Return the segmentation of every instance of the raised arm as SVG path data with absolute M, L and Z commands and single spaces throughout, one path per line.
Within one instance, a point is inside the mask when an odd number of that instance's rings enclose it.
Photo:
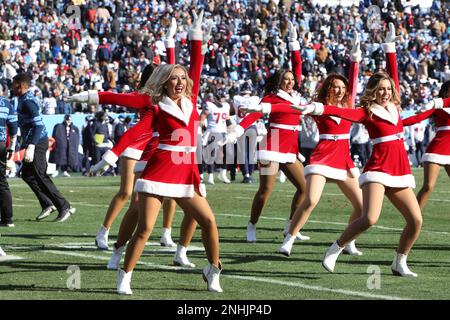
M 302 62 L 300 48 L 300 43 L 299 43 L 296 29 L 292 22 L 289 21 L 289 32 L 288 36 L 289 44 L 289 48 L 291 52 L 291 56 L 292 70 L 298 82 L 298 86 L 300 86 L 302 74 Z
M 395 44 L 395 29 L 394 25 L 391 21 L 388 25 L 388 31 L 387 35 L 385 39 L 385 43 L 383 43 L 383 48 L 385 52 L 386 56 L 386 69 L 388 74 L 394 81 L 398 95 L 400 92 L 398 73 L 397 60 Z
M 201 27 L 202 22 L 203 18 L 203 11 L 198 15 L 193 11 L 194 19 L 192 26 L 189 31 L 190 47 L 190 61 L 189 76 L 193 82 L 192 94 L 193 94 L 192 100 L 195 108 L 200 86 L 200 79 L 204 58 L 204 54 L 202 54 L 202 42 L 204 38 Z M 205 34 L 205 38 L 209 35 Z
M 172 18 L 171 23 L 168 30 L 166 34 L 166 38 L 165 43 L 166 51 L 167 63 L 170 64 L 175 64 L 175 41 L 174 37 L 176 33 L 177 27 L 176 21 L 175 18 Z
M 354 106 L 357 92 L 357 85 L 359 69 L 359 64 L 362 59 L 362 56 L 360 48 L 360 42 L 359 35 L 355 30 L 354 35 L 352 42 L 352 48 L 350 56 L 351 63 L 349 73 L 349 94 L 350 104 L 352 107 Z

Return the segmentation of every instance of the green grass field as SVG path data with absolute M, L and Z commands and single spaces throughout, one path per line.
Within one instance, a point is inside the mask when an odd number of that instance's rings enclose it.
M 10 184 L 14 199 L 15 228 L 1 228 L 0 246 L 13 258 L 17 256 L 22 259 L 0 260 L 0 299 L 87 299 L 91 300 L 114 299 L 184 299 L 207 300 L 215 299 L 242 300 L 278 299 L 283 300 L 318 299 L 450 299 L 450 185 L 448 177 L 442 169 L 437 186 L 424 212 L 424 224 L 422 232 L 408 259 L 409 267 L 420 276 L 412 279 L 392 276 L 390 266 L 404 221 L 386 198 L 379 223 L 360 237 L 356 243 L 364 253 L 362 257 L 340 256 L 334 274 L 329 274 L 320 264 L 326 248 L 339 236 L 346 224 L 351 207 L 335 185 L 330 184 L 325 187 L 324 196 L 303 231 L 312 240 L 295 244 L 289 259 L 277 253 L 283 238 L 282 232 L 289 209 L 294 189 L 290 183 L 277 184 L 257 227 L 258 243 L 246 244 L 245 234 L 252 198 L 258 186 L 238 183 L 227 185 L 221 183 L 207 187 L 209 202 L 215 212 L 220 234 L 220 254 L 224 269 L 221 278 L 223 294 L 208 293 L 200 271 L 207 263 L 200 239 L 200 230 L 196 232 L 189 257 L 196 265 L 195 270 L 185 270 L 172 266 L 174 249 L 165 249 L 159 246 L 162 216 L 160 215 L 146 250 L 133 274 L 132 283 L 133 295 L 129 297 L 118 296 L 115 291 L 118 272 L 105 270 L 110 253 L 97 250 L 94 245 L 94 239 L 110 200 L 119 187 L 119 177 L 87 178 L 83 177 L 61 178 L 53 179 L 58 187 L 77 209 L 77 213 L 64 223 L 53 223 L 54 214 L 40 223 L 33 220 L 41 210 L 35 196 L 21 179 L 11 179 Z M 66 285 L 72 274 L 67 272 L 68 266 L 79 266 L 80 288 L 70 290 Z M 172 235 L 176 242 L 182 213 L 177 210 Z M 109 233 L 111 244 L 115 239 L 124 209 Z M 380 270 L 379 289 L 369 285 L 376 277 L 372 270 Z M 417 186 L 421 186 L 423 175 L 422 170 L 414 170 Z

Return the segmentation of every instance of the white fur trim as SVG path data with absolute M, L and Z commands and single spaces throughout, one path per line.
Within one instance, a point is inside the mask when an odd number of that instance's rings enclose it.
M 98 91 L 94 90 L 88 90 L 88 104 L 94 105 L 98 105 L 99 104 L 99 100 Z
M 243 135 L 245 131 L 245 130 L 242 126 L 238 125 L 234 128 L 234 132 L 236 133 L 237 137 L 239 137 Z
M 434 106 L 435 104 L 434 108 L 437 109 L 442 109 L 444 107 L 444 103 L 442 98 L 438 98 L 434 100 Z M 448 112 L 447 109 L 446 112 Z
M 316 164 L 312 165 L 308 165 L 305 167 L 304 174 L 305 176 L 313 174 L 317 174 L 325 177 L 331 179 L 343 181 L 347 180 L 347 170 L 334 168 L 329 166 L 323 165 L 319 165 Z M 354 178 L 358 178 L 360 176 L 359 171 L 357 168 L 353 168 L 349 170 L 351 174 Z
M 298 40 L 293 41 L 289 42 L 289 47 L 290 51 L 300 51 L 300 44 Z
M 393 176 L 389 174 L 381 172 L 375 171 L 368 171 L 361 174 L 359 178 L 359 183 L 360 187 L 367 183 L 375 182 L 380 183 L 387 187 L 401 188 L 408 187 L 415 188 L 415 180 L 414 175 L 410 174 L 402 176 Z
M 134 169 L 134 173 L 142 173 L 144 170 L 147 164 L 147 161 L 140 161 L 136 162 Z
M 297 158 L 298 158 L 301 163 L 302 161 L 302 163 L 306 161 L 306 159 L 300 152 L 297 154 Z
M 119 156 L 123 157 L 127 157 L 136 160 L 140 160 L 141 157 L 143 152 L 142 150 L 132 148 L 128 147 L 122 152 L 123 153 Z
M 328 117 L 332 119 L 332 120 L 338 124 L 340 124 L 341 118 L 334 116 L 330 116 Z
M 115 153 L 110 150 L 109 150 L 105 152 L 102 157 L 106 162 L 112 166 L 117 162 L 118 158 L 118 157 Z
M 166 96 L 158 103 L 158 104 L 161 109 L 166 112 L 170 114 L 176 118 L 182 121 L 187 125 L 188 125 L 191 114 L 193 109 L 193 105 L 191 101 L 187 98 L 183 97 L 181 101 L 181 108 L 172 100 Z
M 280 89 L 277 93 L 277 96 L 285 100 L 290 102 L 295 105 L 300 105 L 301 103 L 301 96 L 298 92 L 294 91 L 293 90 L 292 95 Z
M 357 51 L 355 52 L 350 54 L 350 60 L 353 62 L 359 63 L 362 59 L 362 56 L 361 51 Z
M 175 40 L 173 38 L 169 38 L 165 40 L 165 47 L 168 48 L 174 48 L 175 46 Z
M 395 44 L 394 42 L 389 42 L 391 43 L 383 43 L 382 45 L 383 49 L 385 52 L 386 53 L 396 53 L 396 49 Z
M 189 40 L 194 41 L 192 40 L 197 40 L 202 41 L 203 39 L 203 35 L 202 30 L 198 30 L 192 29 L 190 30 L 189 31 Z
M 162 196 L 166 197 L 181 198 L 192 198 L 194 195 L 194 185 L 189 184 L 175 184 L 152 181 L 144 179 L 137 179 L 134 190 L 136 192 L 143 192 Z
M 399 120 L 399 113 L 395 105 L 394 104 L 389 102 L 388 106 L 386 108 L 375 103 L 373 103 L 370 110 L 378 117 L 391 123 L 395 125 L 397 125 L 397 124 Z
M 322 115 L 324 111 L 324 105 L 322 103 L 318 102 L 312 102 L 312 103 L 314 106 L 314 111 L 311 113 L 314 115 Z
M 450 155 L 443 155 L 431 153 L 425 153 L 422 158 L 422 162 L 430 162 L 442 165 L 450 165 Z
M 292 153 L 284 153 L 273 151 L 264 150 L 260 150 L 257 152 L 257 156 L 258 160 L 263 161 L 272 161 L 280 163 L 293 163 L 297 160 L 297 155 Z

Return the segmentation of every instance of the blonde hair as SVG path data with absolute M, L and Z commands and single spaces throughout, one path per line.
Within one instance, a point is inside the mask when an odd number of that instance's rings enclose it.
M 368 112 L 371 116 L 373 112 L 371 110 L 376 100 L 376 94 L 379 88 L 380 84 L 382 80 L 387 80 L 391 83 L 392 93 L 390 102 L 394 103 L 399 111 L 401 111 L 400 104 L 400 98 L 395 86 L 393 79 L 386 73 L 380 72 L 381 73 L 376 73 L 370 77 L 365 88 L 364 92 L 361 97 L 360 102 L 361 106 L 367 109 Z
M 164 96 L 169 96 L 166 88 L 169 81 L 175 69 L 182 69 L 185 73 L 187 81 L 185 96 L 190 99 L 192 94 L 193 81 L 189 77 L 187 70 L 184 66 L 177 64 L 165 64 L 159 66 L 155 68 L 152 74 L 146 82 L 144 86 L 140 91 L 141 93 L 150 95 L 153 104 L 157 104 L 162 100 Z

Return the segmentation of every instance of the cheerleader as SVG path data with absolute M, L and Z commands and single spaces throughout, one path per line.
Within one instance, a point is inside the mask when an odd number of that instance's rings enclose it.
M 359 183 L 363 194 L 363 208 L 362 215 L 348 226 L 339 239 L 332 244 L 325 254 L 322 264 L 327 271 L 333 272 L 339 254 L 343 251 L 344 247 L 377 222 L 381 212 L 384 196 L 385 194 L 403 216 L 406 222 L 391 266 L 392 274 L 407 277 L 416 277 L 418 276 L 407 267 L 407 256 L 419 235 L 422 224 L 421 210 L 412 190 L 415 186 L 415 181 L 410 169 L 409 160 L 403 142 L 403 124 L 400 118 L 400 100 L 393 79 L 384 73 L 376 73 L 369 79 L 361 99 L 361 108 L 351 109 L 346 109 L 335 106 L 324 106 L 320 103 L 313 103 L 307 106 L 294 106 L 298 110 L 315 115 L 321 115 L 334 116 L 354 122 L 362 123 L 366 126 L 373 145 L 373 151 L 359 179 Z M 446 107 L 450 105 L 450 98 L 439 102 L 435 101 L 430 105 L 435 108 Z
M 362 208 L 362 195 L 358 183 L 359 172 L 350 157 L 349 134 L 351 127 L 350 121 L 331 116 L 313 116 L 319 131 L 319 142 L 311 155 L 309 164 L 305 168 L 306 184 L 305 199 L 295 212 L 288 232 L 279 251 L 279 252 L 289 257 L 295 239 L 294 235 L 304 226 L 320 199 L 326 182 L 331 180 L 335 182 L 354 207 L 349 219 L 349 223 L 360 217 Z M 358 35 L 355 34 L 351 55 L 350 78 L 350 85 L 345 77 L 335 74 L 329 75 L 324 81 L 318 92 L 316 100 L 325 104 L 335 105 L 341 108 L 348 108 L 352 106 L 356 93 L 354 89 L 358 75 L 359 62 L 361 58 Z M 355 246 L 354 239 L 345 247 L 344 252 L 354 255 L 363 255 Z M 352 89 L 350 94 L 348 88 Z
M 279 168 L 283 171 L 296 188 L 296 192 L 291 203 L 291 211 L 283 233 L 287 234 L 290 224 L 290 220 L 296 209 L 304 199 L 304 192 L 306 185 L 304 174 L 304 168 L 302 162 L 304 158 L 299 154 L 298 139 L 298 134 L 300 119 L 299 114 L 275 113 L 269 116 L 270 129 L 268 131 L 265 147 L 262 142 L 257 155 L 260 162 L 260 183 L 259 188 L 253 199 L 250 219 L 248 223 L 246 237 L 248 242 L 252 243 L 256 242 L 256 225 L 273 189 Z M 300 45 L 297 39 L 297 33 L 292 23 L 289 23 L 289 46 L 291 53 L 293 71 L 282 69 L 268 79 L 265 89 L 265 95 L 261 102 L 266 103 L 289 103 L 299 105 L 301 97 L 297 91 L 299 82 L 301 78 L 301 64 Z M 236 143 L 237 138 L 244 134 L 245 130 L 264 115 L 259 111 L 245 117 L 234 130 L 228 134 L 224 143 Z M 309 237 L 296 233 L 296 240 L 309 240 Z
M 422 159 L 424 170 L 424 179 L 423 184 L 417 195 L 417 200 L 421 209 L 424 208 L 433 190 L 438 178 L 441 166 L 445 168 L 448 176 L 450 177 L 450 110 L 446 109 L 431 109 L 403 120 L 404 126 L 419 122 L 427 118 L 432 117 L 436 128 L 436 135 L 428 146 Z M 443 83 L 438 96 L 443 99 L 450 98 L 450 81 Z

